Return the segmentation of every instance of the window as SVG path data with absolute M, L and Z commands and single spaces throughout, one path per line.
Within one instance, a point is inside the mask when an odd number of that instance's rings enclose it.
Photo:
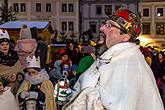
M 19 4 L 18 3 L 14 3 L 13 5 L 13 9 L 15 12 L 19 12 Z
M 162 23 L 157 23 L 156 26 L 156 34 L 159 35 L 164 35 L 164 24 Z
M 74 26 L 73 22 L 69 22 L 69 31 L 74 31 Z
M 96 6 L 96 13 L 97 15 L 101 15 L 102 13 L 102 7 L 100 6 Z
M 62 12 L 67 12 L 67 4 L 66 3 L 62 3 Z
M 91 32 L 96 33 L 96 22 L 90 22 L 90 26 Z
M 36 3 L 36 12 L 41 12 L 41 3 Z
M 73 5 L 74 7 L 73 3 L 70 3 L 69 6 L 69 12 L 73 12 L 74 11 L 73 7 L 74 9 Z
M 158 17 L 163 16 L 163 8 L 157 8 L 157 15 Z
M 26 10 L 26 4 L 24 3 L 19 4 L 21 5 L 20 9 L 21 7 L 20 11 L 22 12 L 25 12 Z
M 142 33 L 145 34 L 150 34 L 150 23 L 144 23 L 142 29 Z
M 107 15 L 111 15 L 112 13 L 112 6 L 110 5 L 105 5 L 105 14 Z
M 145 9 L 143 9 L 143 17 L 148 17 L 149 15 L 149 9 L 147 8 Z
M 122 7 L 120 5 L 116 5 L 118 6 L 115 6 L 115 10 L 117 10 Z
M 51 12 L 51 4 L 50 3 L 46 3 L 46 12 Z
M 62 31 L 67 31 L 67 22 L 62 22 Z

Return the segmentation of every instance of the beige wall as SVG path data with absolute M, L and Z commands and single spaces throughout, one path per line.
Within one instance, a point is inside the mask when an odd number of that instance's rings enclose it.
M 144 35 L 142 36 L 147 36 L 147 38 L 149 38 L 153 40 L 155 40 L 153 41 L 157 43 L 153 45 L 157 45 L 161 48 L 165 48 L 164 45 L 165 47 L 165 35 L 164 33 L 164 35 L 157 35 L 156 32 L 156 23 L 160 23 L 164 24 L 164 28 L 165 26 L 165 1 L 163 2 L 154 2 L 156 1 L 152 2 L 144 2 L 146 0 L 142 0 L 144 1 L 139 3 L 139 12 L 141 12 L 142 18 L 142 22 L 145 23 L 150 23 L 150 35 Z M 157 10 L 157 8 L 163 8 L 163 15 L 162 17 L 158 17 L 156 14 Z M 143 9 L 145 8 L 149 8 L 149 17 L 143 17 Z M 165 30 L 164 32 L 165 33 Z

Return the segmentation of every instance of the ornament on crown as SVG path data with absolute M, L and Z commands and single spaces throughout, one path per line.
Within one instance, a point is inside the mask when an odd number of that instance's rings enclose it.
M 33 67 L 37 68 L 41 68 L 40 65 L 40 59 L 39 55 L 37 59 L 35 56 L 31 57 L 28 56 L 26 60 L 27 64 L 26 62 L 26 68 L 30 68 Z
M 7 38 L 5 39 L 10 39 L 9 36 L 8 32 L 5 30 L 0 29 L 0 39 Z

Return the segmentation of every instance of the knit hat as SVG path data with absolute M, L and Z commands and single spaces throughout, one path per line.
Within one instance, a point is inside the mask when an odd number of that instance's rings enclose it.
M 32 38 L 32 34 L 30 28 L 28 28 L 26 24 L 23 24 L 21 29 L 20 32 L 19 40 L 26 39 L 31 39 Z
M 117 10 L 114 14 L 110 16 L 108 20 L 112 20 L 119 24 L 124 32 L 128 33 L 132 38 L 132 39 L 136 39 L 140 33 L 141 31 L 142 24 L 139 16 L 138 16 L 134 13 L 128 10 L 124 9 L 121 9 L 121 8 Z
M 0 43 L 5 42 L 10 42 L 10 40 L 8 32 L 5 30 L 0 29 Z
M 62 51 L 61 49 L 59 53 L 61 57 L 65 55 L 69 55 L 68 54 L 66 51 L 66 50 L 63 49 Z

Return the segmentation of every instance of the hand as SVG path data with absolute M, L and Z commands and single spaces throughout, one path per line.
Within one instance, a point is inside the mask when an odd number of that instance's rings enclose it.
M 57 60 L 57 62 L 62 63 L 64 61 L 60 59 L 61 60 Z
M 16 75 L 17 74 L 14 73 L 10 74 L 7 78 L 7 79 L 9 82 L 13 82 L 16 81 Z

